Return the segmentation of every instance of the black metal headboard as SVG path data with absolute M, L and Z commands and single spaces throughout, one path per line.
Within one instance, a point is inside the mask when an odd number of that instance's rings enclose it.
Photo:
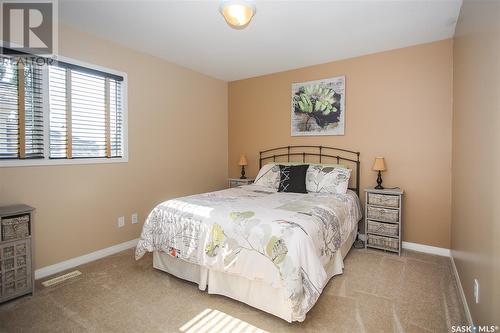
M 291 162 L 314 163 L 328 163 L 329 160 L 333 159 L 338 164 L 344 164 L 345 161 L 348 167 L 356 166 L 353 170 L 355 172 L 354 187 L 350 187 L 349 189 L 354 190 L 359 197 L 360 183 L 360 152 L 353 151 L 339 148 L 322 146 L 300 145 L 296 145 L 294 146 L 286 146 L 265 150 L 260 152 L 259 161 L 259 170 L 262 166 L 264 161 L 271 160 L 274 162 Z M 310 160 L 306 161 L 306 157 L 314 157 L 315 161 Z M 296 159 L 290 159 L 294 157 Z

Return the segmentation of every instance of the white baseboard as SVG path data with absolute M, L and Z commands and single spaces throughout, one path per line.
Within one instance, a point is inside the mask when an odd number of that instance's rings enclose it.
M 100 259 L 105 257 L 122 251 L 136 246 L 138 242 L 138 239 L 135 239 L 122 243 L 106 248 L 81 256 L 77 257 L 55 264 L 38 269 L 35 272 L 35 279 L 39 279 L 64 271 L 95 260 Z
M 402 244 L 402 248 L 405 249 L 431 254 L 450 257 L 451 255 L 450 249 L 431 246 L 417 243 L 407 242 L 403 241 Z M 358 234 L 359 239 L 363 241 L 366 241 L 366 234 Z
M 455 263 L 453 256 L 451 254 L 451 259 L 453 271 L 458 286 L 460 297 L 461 297 L 465 312 L 466 317 L 468 321 L 469 325 L 473 326 L 474 325 L 468 304 L 460 279 Z
M 403 241 L 402 244 L 402 248 L 405 249 L 431 254 L 449 257 L 451 256 L 450 249 L 431 246 L 417 243 L 407 242 Z

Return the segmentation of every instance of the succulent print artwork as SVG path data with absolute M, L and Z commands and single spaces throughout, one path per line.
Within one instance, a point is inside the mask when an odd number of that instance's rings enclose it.
M 292 84 L 291 119 L 291 132 L 292 136 L 318 135 L 344 135 L 345 103 L 345 77 L 342 76 L 329 79 Z

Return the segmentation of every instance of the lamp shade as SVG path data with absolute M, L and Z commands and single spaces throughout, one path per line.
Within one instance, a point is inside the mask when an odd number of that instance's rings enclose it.
M 248 164 L 247 159 L 245 155 L 241 155 L 239 161 L 238 165 L 241 166 L 246 166 Z
M 372 168 L 375 171 L 385 171 L 386 169 L 384 158 L 385 157 L 376 157 Z
M 238 29 L 242 29 L 246 27 L 250 22 L 256 12 L 256 7 L 254 1 L 248 0 L 223 0 L 221 4 L 219 9 L 225 20 L 232 28 Z

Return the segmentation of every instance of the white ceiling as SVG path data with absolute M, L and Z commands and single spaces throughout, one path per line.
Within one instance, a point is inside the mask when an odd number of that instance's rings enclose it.
M 449 38 L 453 36 L 462 0 L 397 1 L 256 1 L 257 14 L 245 30 L 230 29 L 218 11 L 219 1 L 104 1 L 60 0 L 59 10 L 61 22 L 79 29 L 168 60 L 175 63 L 223 80 L 231 81 L 347 58 Z

